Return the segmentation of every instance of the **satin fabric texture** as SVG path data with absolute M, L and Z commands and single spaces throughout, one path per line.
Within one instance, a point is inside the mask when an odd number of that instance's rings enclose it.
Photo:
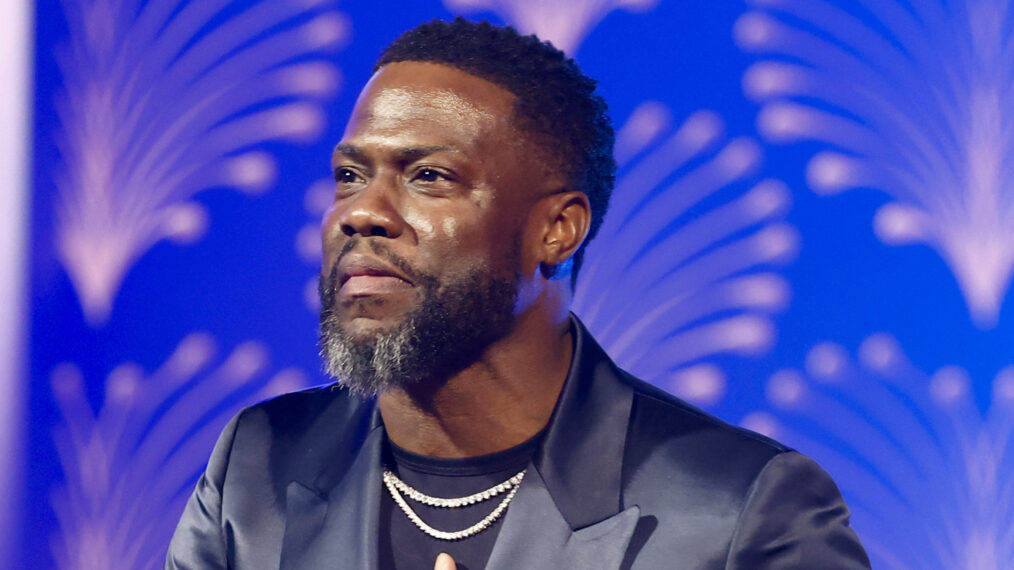
M 814 461 L 767 438 L 730 425 L 617 369 L 576 317 L 571 316 L 576 348 L 569 374 L 543 440 L 507 513 L 487 566 L 489 570 L 628 569 L 869 569 L 867 555 L 848 523 L 849 511 L 833 481 Z M 374 401 L 355 398 L 337 386 L 324 386 L 282 396 L 245 409 L 225 427 L 172 538 L 165 565 L 166 570 L 256 570 L 379 569 L 377 554 L 384 428 Z

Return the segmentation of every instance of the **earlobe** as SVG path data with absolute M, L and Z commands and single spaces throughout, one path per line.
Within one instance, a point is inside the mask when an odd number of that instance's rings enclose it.
M 558 271 L 559 265 L 545 263 L 541 263 L 539 267 L 542 277 L 548 280 L 552 280 L 556 275 Z
M 562 262 L 557 264 L 541 263 L 539 267 L 541 275 L 548 280 L 570 280 L 573 270 L 573 255 Z

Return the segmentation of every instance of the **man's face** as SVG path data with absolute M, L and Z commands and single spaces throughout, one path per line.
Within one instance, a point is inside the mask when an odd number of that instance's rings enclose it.
M 532 205 L 544 191 L 545 166 L 512 126 L 514 95 L 494 84 L 449 67 L 429 63 L 409 62 L 386 65 L 375 75 L 360 96 L 333 158 L 337 195 L 323 222 L 321 349 L 328 371 L 355 389 L 369 393 L 450 373 L 512 329 L 515 313 L 525 309 L 517 303 L 520 276 L 534 273 L 535 261 L 525 259 L 527 218 Z

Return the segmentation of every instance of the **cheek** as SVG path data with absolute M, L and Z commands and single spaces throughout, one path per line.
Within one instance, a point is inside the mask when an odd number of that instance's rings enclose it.
M 458 230 L 458 225 L 457 220 L 450 218 L 445 218 L 440 221 L 440 231 L 442 231 L 444 235 L 453 239 L 457 238 Z
M 404 215 L 405 222 L 414 232 L 420 239 L 424 239 L 435 234 L 437 228 L 433 217 L 425 215 L 419 212 L 409 212 Z
M 481 263 L 487 262 L 489 258 L 488 240 L 485 227 L 472 223 L 466 223 L 452 217 L 446 217 L 436 221 L 432 236 L 430 249 L 437 262 L 447 266 Z
M 322 244 L 322 272 L 327 274 L 336 259 L 344 239 L 340 226 L 339 219 L 339 212 L 335 206 L 331 206 L 324 214 L 322 218 L 320 228 Z
M 471 255 L 481 252 L 490 221 L 488 211 L 473 200 L 442 200 L 411 205 L 402 212 L 404 221 L 414 234 L 423 255 L 452 256 L 441 259 L 445 263 L 453 262 L 454 256 Z
M 419 252 L 422 262 L 437 273 L 456 274 L 469 271 L 480 265 L 489 265 L 499 259 L 502 246 L 497 241 L 489 220 L 478 218 L 473 210 L 468 216 L 447 214 L 442 216 L 426 218 L 417 225 L 418 230 Z

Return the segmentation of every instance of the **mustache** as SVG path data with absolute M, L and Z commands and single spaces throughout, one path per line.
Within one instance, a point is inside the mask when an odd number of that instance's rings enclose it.
M 343 245 L 333 264 L 330 272 L 326 277 L 321 274 L 318 286 L 318 294 L 321 301 L 322 311 L 330 311 L 338 288 L 338 270 L 339 264 L 344 257 L 363 245 L 379 258 L 394 266 L 414 283 L 422 285 L 431 284 L 435 282 L 434 278 L 418 270 L 406 259 L 394 253 L 388 245 L 375 239 L 364 239 L 356 237 L 351 239 Z

